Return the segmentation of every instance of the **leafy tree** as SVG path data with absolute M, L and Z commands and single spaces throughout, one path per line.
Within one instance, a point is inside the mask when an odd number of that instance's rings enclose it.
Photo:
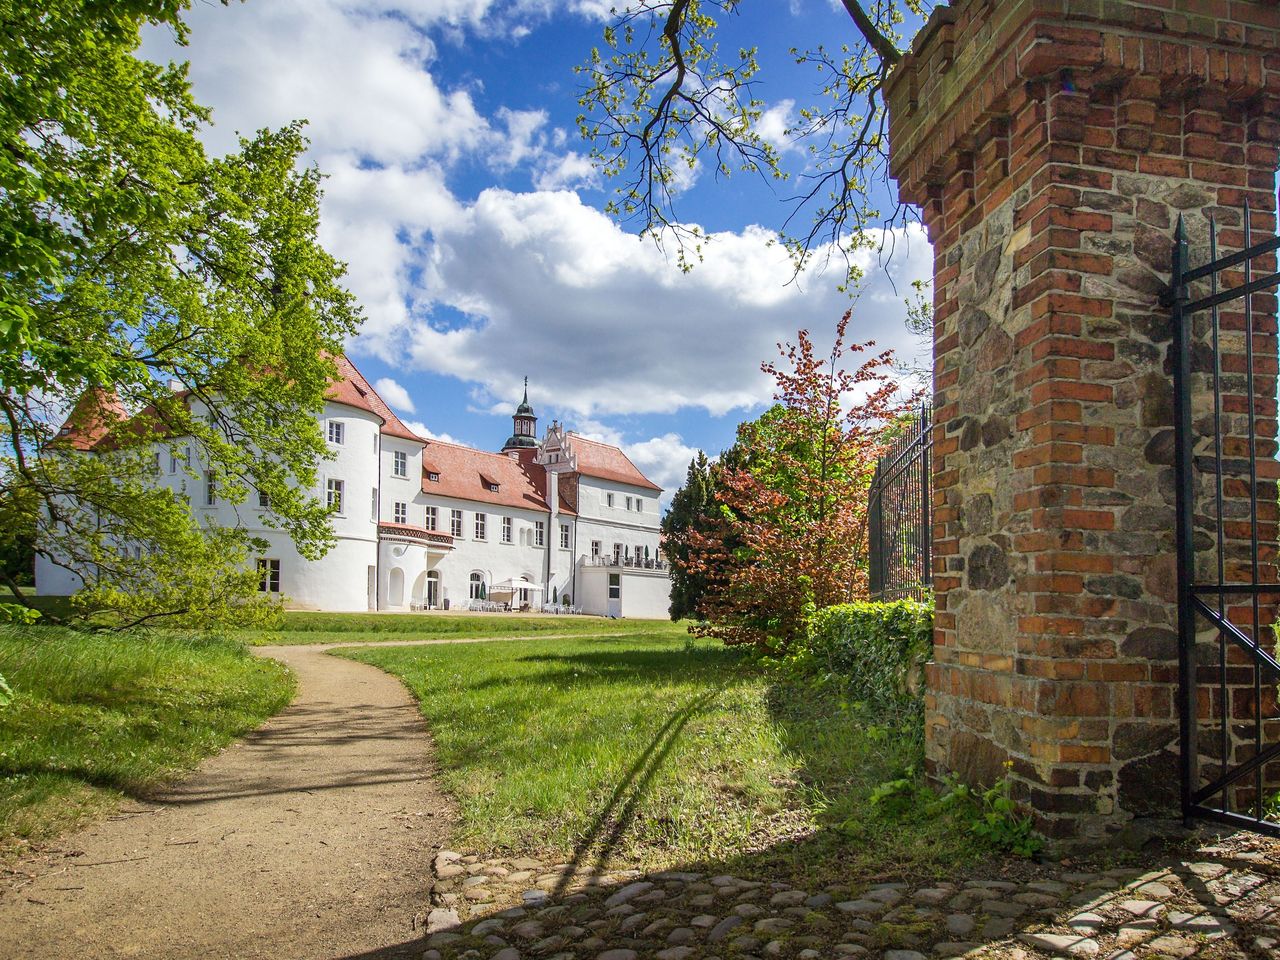
M 661 523 L 664 552 L 670 564 L 671 592 L 670 616 L 673 621 L 696 615 L 705 589 L 705 580 L 700 572 L 691 568 L 689 562 L 689 536 L 692 531 L 707 532 L 713 524 L 717 512 L 711 463 L 703 452 L 699 451 L 689 464 L 685 484 L 674 494 L 669 508 Z
M 839 321 L 832 350 L 826 358 L 817 356 L 808 331 L 800 330 L 796 344 L 779 344 L 786 366 L 761 365 L 776 380 L 775 405 L 757 420 L 739 426 L 734 462 L 716 473 L 716 499 L 720 512 L 710 530 L 690 532 L 688 565 L 704 582 L 699 611 L 707 621 L 694 630 L 732 644 L 746 643 L 781 651 L 801 637 L 812 610 L 866 596 L 866 492 L 882 447 L 882 433 L 906 405 L 892 372 L 892 354 L 886 351 L 866 358 L 854 371 L 844 368 L 844 357 L 864 353 L 872 344 L 845 344 L 849 313 Z
M 0 521 L 33 532 L 38 553 L 89 575 L 81 609 L 117 609 L 131 622 L 162 616 L 209 617 L 253 614 L 258 575 L 246 569 L 256 545 L 239 530 L 210 529 L 194 518 L 181 493 L 157 483 L 159 449 L 172 448 L 186 474 L 216 473 L 220 498 L 239 504 L 254 489 L 269 495 L 270 521 L 290 534 L 305 557 L 323 553 L 332 539 L 325 508 L 310 492 L 325 448 L 314 420 L 335 370 L 331 357 L 359 324 L 359 310 L 342 284 L 344 269 L 316 241 L 321 174 L 298 163 L 306 144 L 299 123 L 241 140 L 239 150 L 224 157 L 208 157 L 198 137 L 209 113 L 191 98 L 185 65 L 156 65 L 135 56 L 144 24 L 166 26 L 185 41 L 184 0 L 0 0 L 0 306 Z M 55 427 L 70 410 L 72 432 L 60 437 Z
M 690 170 L 700 163 L 711 165 L 718 177 L 744 171 L 768 179 L 785 179 L 776 147 L 760 135 L 758 126 L 766 105 L 752 92 L 760 69 L 755 46 L 738 49 L 736 58 L 722 52 L 716 42 L 721 22 L 747 6 L 742 0 L 639 0 L 624 7 L 605 29 L 603 49 L 594 49 L 580 72 L 588 77 L 578 124 L 600 168 L 620 182 L 609 212 L 639 224 L 644 234 L 675 236 L 684 265 L 687 244 L 698 245 L 699 232 L 678 222 L 673 203 Z M 786 134 L 807 145 L 810 163 L 793 209 L 784 222 L 780 235 L 800 267 L 818 247 L 829 244 L 845 254 L 850 273 L 856 272 L 849 253 L 867 241 L 862 231 L 869 223 L 892 222 L 905 211 L 901 205 L 884 216 L 869 196 L 873 185 L 887 177 L 887 124 L 883 88 L 892 67 L 902 58 L 902 27 L 909 15 L 918 20 L 935 5 L 931 0 L 841 0 L 853 27 L 849 43 L 790 52 L 799 66 L 817 70 L 822 79 L 823 100 L 800 111 L 798 124 Z

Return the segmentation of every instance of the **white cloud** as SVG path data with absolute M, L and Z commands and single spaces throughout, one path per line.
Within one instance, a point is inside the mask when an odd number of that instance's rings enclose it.
M 675 433 L 667 433 L 642 442 L 622 445 L 625 453 L 650 480 L 664 488 L 661 504 L 665 510 L 675 492 L 684 483 L 689 463 L 697 453 L 697 449 L 684 443 L 682 437 Z
M 407 329 L 411 361 L 421 369 L 454 375 L 485 388 L 475 406 L 510 396 L 510 387 L 524 371 L 538 371 L 530 396 L 582 418 L 624 413 L 662 413 L 695 406 L 716 415 L 768 401 L 772 383 L 759 370 L 759 362 L 776 357 L 776 344 L 806 326 L 822 341 L 849 304 L 834 288 L 835 277 L 807 271 L 792 283 L 792 263 L 762 227 L 711 235 L 704 245 L 704 260 L 686 275 L 651 243 L 637 239 L 569 192 L 514 193 L 490 188 L 448 226 L 435 232 L 426 283 L 429 300 L 462 310 L 473 322 L 445 331 L 418 322 Z M 876 339 L 882 347 L 914 347 L 902 323 L 910 280 L 930 275 L 932 257 L 922 231 L 913 227 L 899 233 L 896 252 L 887 270 L 878 269 L 871 251 L 857 254 L 868 273 L 849 333 L 853 340 Z
M 764 111 L 754 127 L 761 137 L 775 147 L 780 154 L 792 151 L 801 151 L 802 147 L 794 138 L 788 135 L 787 131 L 795 126 L 795 102 L 792 98 L 779 101 Z
M 495 141 L 493 159 L 498 169 L 509 169 L 522 162 L 542 155 L 546 135 L 543 130 L 549 118 L 545 110 L 513 110 L 503 107 L 498 110 L 498 117 L 506 128 L 506 134 Z
M 213 106 L 216 126 L 208 138 L 215 151 L 234 147 L 236 130 L 247 134 L 265 126 L 279 127 L 301 116 L 309 121 L 308 133 L 323 152 L 340 145 L 344 151 L 381 160 L 415 161 L 428 156 L 450 159 L 478 146 L 489 133 L 489 124 L 478 113 L 467 90 L 443 90 L 428 69 L 435 55 L 434 44 L 417 25 L 436 20 L 451 22 L 476 5 L 453 1 L 357 4 L 354 0 L 273 0 L 240 5 L 196 5 L 190 14 L 192 44 L 184 50 L 175 50 L 161 31 L 151 32 L 143 53 L 157 59 L 189 57 L 197 98 Z
M 403 421 L 408 429 L 420 437 L 469 447 L 473 446 L 446 433 L 438 433 L 432 430 L 420 421 Z
M 393 378 L 384 377 L 377 380 L 374 384 L 374 388 L 381 397 L 392 407 L 410 413 L 415 413 L 416 409 L 413 401 L 407 390 Z
M 192 46 L 177 55 L 190 57 L 196 98 L 213 106 L 218 125 L 209 137 L 214 149 L 230 146 L 232 129 L 252 130 L 308 116 L 313 145 L 308 158 L 326 172 L 321 241 L 349 266 L 348 284 L 368 315 L 355 349 L 458 378 L 473 387 L 472 407 L 509 413 L 512 389 L 524 373 L 535 374 L 530 397 L 581 422 L 623 413 L 657 413 L 697 407 L 717 416 L 768 401 L 772 387 L 758 365 L 776 355 L 776 342 L 807 326 L 822 340 L 849 302 L 835 290 L 836 273 L 821 277 L 812 268 L 792 283 L 792 266 L 768 230 L 757 226 L 707 237 L 703 261 L 686 275 L 668 254 L 626 232 L 567 188 L 599 184 L 588 158 L 570 149 L 564 130 L 548 128 L 544 111 L 499 109 L 492 118 L 480 115 L 469 91 L 436 79 L 434 36 L 443 29 L 508 35 L 539 18 L 565 15 L 607 17 L 609 0 L 450 0 L 261 0 L 243 5 L 196 4 L 191 11 Z M 930 252 L 921 230 L 907 230 L 888 270 L 871 269 L 850 336 L 913 349 L 901 322 L 910 280 L 931 273 Z M 524 194 L 488 188 L 472 201 L 456 197 L 446 180 L 458 159 L 529 170 L 537 191 Z M 159 32 L 150 35 L 145 51 L 164 59 L 175 52 Z M 769 109 L 768 122 L 782 129 L 793 105 L 783 100 Z M 860 253 L 864 267 L 874 267 L 871 254 Z
M 538 190 L 547 191 L 585 187 L 597 187 L 600 182 L 600 176 L 589 156 L 572 151 L 565 154 L 546 158 L 535 173 L 533 183 Z

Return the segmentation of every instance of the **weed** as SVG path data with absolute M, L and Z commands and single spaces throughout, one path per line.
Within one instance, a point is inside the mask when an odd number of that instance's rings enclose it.
M 916 814 L 931 817 L 946 814 L 964 826 L 975 836 L 995 849 L 1028 858 L 1036 856 L 1043 848 L 1043 840 L 1034 833 L 1032 818 L 1021 811 L 1012 794 L 1012 781 L 1008 774 L 1012 764 L 1005 762 L 1006 773 L 990 787 L 976 790 L 952 777 L 945 779 L 941 793 L 934 791 L 922 782 L 915 767 L 905 769 L 899 776 L 881 783 L 870 795 L 870 804 L 887 817 L 900 819 Z

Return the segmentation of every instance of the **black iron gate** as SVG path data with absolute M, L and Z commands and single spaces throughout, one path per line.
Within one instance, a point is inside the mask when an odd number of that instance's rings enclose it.
M 927 404 L 904 433 L 894 441 L 878 462 L 868 493 L 869 586 L 872 599 L 885 600 L 922 597 L 932 584 L 930 502 L 932 491 L 931 473 L 932 417 Z
M 1242 251 L 1218 256 L 1219 227 L 1211 218 L 1207 229 L 1208 263 L 1194 268 L 1188 265 L 1188 238 L 1181 218 L 1177 226 L 1169 303 L 1173 314 L 1176 451 L 1178 589 L 1182 807 L 1185 816 L 1205 818 L 1280 836 L 1280 713 L 1275 704 L 1280 665 L 1275 656 L 1276 607 L 1280 597 L 1276 574 L 1276 289 L 1280 282 L 1275 262 L 1280 237 L 1253 243 L 1248 206 L 1243 210 L 1243 231 L 1235 230 L 1231 239 Z

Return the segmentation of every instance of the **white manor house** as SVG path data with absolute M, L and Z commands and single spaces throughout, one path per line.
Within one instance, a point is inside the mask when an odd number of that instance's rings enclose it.
M 211 475 L 194 481 L 163 443 L 156 454 L 162 481 L 182 490 L 197 513 L 211 524 L 243 526 L 271 545 L 259 562 L 263 589 L 281 594 L 290 608 L 332 611 L 451 609 L 565 609 L 610 617 L 665 618 L 668 614 L 670 580 L 659 551 L 660 487 L 648 480 L 619 448 L 580 437 L 554 422 L 540 440 L 527 394 L 515 411 L 513 432 L 498 454 L 417 436 L 405 426 L 345 355 L 337 358 L 339 379 L 330 390 L 319 427 L 336 455 L 321 464 L 318 492 L 331 507 L 336 544 L 321 560 L 300 558 L 287 535 L 260 522 L 269 505 L 252 501 L 247 509 L 220 502 Z M 39 556 L 35 583 L 39 595 L 67 595 L 81 588 L 80 575 Z M 61 435 L 87 453 L 101 437 L 77 422 L 74 410 Z

